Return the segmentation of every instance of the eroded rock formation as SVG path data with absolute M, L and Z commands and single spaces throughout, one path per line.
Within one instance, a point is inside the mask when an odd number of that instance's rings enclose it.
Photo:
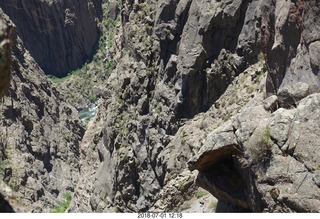
M 72 107 L 60 102 L 59 93 L 42 77 L 42 72 L 24 48 L 18 37 L 13 37 L 14 45 L 13 83 L 10 92 L 11 99 L 5 99 L 3 110 L 4 119 L 1 124 L 6 141 L 15 154 L 10 161 L 21 157 L 28 170 L 19 172 L 13 168 L 4 171 L 4 180 L 19 186 L 18 197 L 35 211 L 48 211 L 58 197 L 59 201 L 67 191 L 74 192 L 69 212 L 164 212 L 181 210 L 184 203 L 194 197 L 199 185 L 219 199 L 216 212 L 319 212 L 320 188 L 319 184 L 318 123 L 320 103 L 318 73 L 319 68 L 317 26 L 319 6 L 317 0 L 303 1 L 224 0 L 220 1 L 187 0 L 109 1 L 109 17 L 117 28 L 112 49 L 115 69 L 102 89 L 96 116 L 90 123 L 81 143 L 83 129 Z M 22 108 L 22 103 L 31 103 L 31 108 Z M 70 13 L 66 11 L 67 20 L 73 21 Z M 89 1 L 98 9 L 97 2 Z M 14 138 L 5 133 L 13 133 Z M 32 200 L 24 200 L 27 195 Z M 14 27 L 12 36 L 16 36 Z
M 293 146 L 287 145 L 284 150 L 278 141 L 289 144 L 284 136 L 275 137 L 276 133 L 269 124 L 276 113 L 289 114 L 290 109 L 279 111 L 278 107 L 300 107 L 307 96 L 318 91 L 316 47 L 308 51 L 305 43 L 316 41 L 312 26 L 316 25 L 316 19 L 312 19 L 316 13 L 315 1 L 191 1 L 168 1 L 123 2 L 120 6 L 120 25 L 116 40 L 117 68 L 108 81 L 106 99 L 101 101 L 98 116 L 100 122 L 94 138 L 88 146 L 94 149 L 92 153 L 86 150 L 82 167 L 83 176 L 78 194 L 71 211 L 143 211 L 172 210 L 195 191 L 194 175 L 188 175 L 187 161 L 194 156 L 190 163 L 190 168 L 201 170 L 197 181 L 220 200 L 217 211 L 307 211 L 319 211 L 311 202 L 318 195 L 301 197 L 306 204 L 297 201 L 306 179 L 316 178 L 317 173 L 307 174 L 309 168 L 301 169 L 303 174 L 293 175 L 300 171 L 294 168 L 288 172 L 290 177 L 282 175 L 276 167 L 286 160 L 298 167 L 299 160 L 289 153 Z M 303 123 L 296 116 L 288 115 L 287 121 L 297 119 L 297 124 Z M 167 191 L 184 191 L 168 196 Z M 286 188 L 296 188 L 291 192 L 281 190 Z M 317 147 L 317 143 L 312 143 L 311 149 Z M 94 179 L 95 184 L 86 185 Z M 284 130 L 291 129 L 289 123 Z M 316 195 L 318 190 L 313 182 Z M 271 172 L 275 175 L 269 179 Z
M 226 204 L 219 210 L 224 211 L 282 212 L 319 212 L 319 193 L 317 160 L 318 154 L 317 129 L 313 124 L 318 124 L 319 85 L 318 70 L 319 64 L 315 56 L 317 40 L 317 12 L 319 8 L 316 1 L 264 1 L 261 6 L 263 12 L 261 16 L 263 36 L 262 43 L 266 57 L 266 64 L 269 73 L 266 85 L 268 94 L 278 94 L 268 98 L 261 103 L 257 102 L 257 106 L 244 109 L 230 120 L 212 133 L 197 155 L 189 161 L 190 169 L 199 169 L 198 183 Z M 221 173 L 221 166 L 227 167 Z M 229 173 L 233 174 L 226 177 Z
M 9 187 L 10 192 L 13 196 L 17 206 L 24 207 L 21 211 L 34 212 L 48 212 L 56 205 L 63 201 L 66 193 L 73 193 L 79 174 L 79 155 L 80 153 L 79 144 L 84 133 L 84 128 L 75 109 L 61 100 L 59 93 L 48 80 L 44 73 L 25 48 L 23 43 L 17 34 L 16 27 L 4 13 L 0 9 L 0 17 L 8 26 L 6 30 L 9 38 L 12 49 L 12 62 L 10 68 L 12 76 L 11 85 L 8 94 L 1 101 L 0 116 L 1 114 L 0 127 L 0 160 L 1 164 L 0 173 L 1 178 Z
M 17 0 L 11 1 L 1 1 L 0 6 L 3 10 L 17 26 L 17 31 L 23 41 L 26 48 L 46 74 L 52 74 L 60 77 L 64 76 L 71 71 L 81 67 L 87 60 L 91 59 L 96 47 L 100 34 L 98 25 L 101 18 L 101 0 L 85 1 L 59 0 L 60 1 L 44 0 L 25 1 Z
M 234 112 L 247 103 L 251 96 L 255 96 L 257 90 L 263 90 L 259 84 L 264 77 L 264 71 L 261 62 L 248 69 L 249 65 L 258 62 L 259 46 L 258 39 L 250 35 L 256 34 L 255 25 L 245 21 L 251 19 L 252 11 L 258 6 L 239 1 L 206 2 L 202 1 L 149 1 L 145 2 L 126 2 L 119 6 L 121 10 L 119 31 L 116 38 L 115 54 L 117 66 L 108 81 L 105 99 L 101 100 L 97 116 L 89 128 L 96 133 L 83 147 L 81 172 L 82 176 L 76 192 L 76 197 L 69 211 L 122 211 L 173 210 L 191 196 L 196 189 L 194 182 L 195 176 L 190 174 L 187 168 L 187 162 L 201 146 L 206 135 Z M 236 78 L 235 86 L 229 89 L 228 94 L 218 102 L 216 106 L 212 106 L 221 96 Z M 234 104 L 229 108 L 224 105 L 218 110 L 220 104 L 226 104 L 231 98 Z M 243 96 L 236 94 L 235 87 L 241 87 Z M 184 191 L 168 195 L 164 191 Z M 186 121 L 198 114 L 195 118 L 186 124 Z M 249 34 L 248 39 L 244 37 Z
M 10 44 L 9 39 L 5 30 L 7 28 L 5 24 L 1 19 L 0 21 L 0 28 L 2 31 L 0 37 L 0 55 L 1 59 L 0 66 L 0 98 L 1 98 L 5 95 L 9 88 L 10 84 L 11 74 L 10 69 L 11 59 L 11 55 Z

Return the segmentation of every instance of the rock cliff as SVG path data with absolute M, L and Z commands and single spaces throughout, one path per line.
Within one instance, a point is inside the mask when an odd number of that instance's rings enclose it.
M 239 1 L 230 2 L 174 1 L 146 2 L 124 2 L 120 5 L 119 26 L 115 42 L 115 55 L 116 69 L 109 79 L 104 97 L 100 102 L 97 115 L 88 128 L 91 135 L 82 146 L 81 176 L 70 211 L 97 211 L 101 212 L 116 211 L 168 211 L 175 210 L 194 194 L 197 188 L 194 182 L 196 174 L 190 174 L 187 168 L 187 162 L 201 147 L 207 134 L 247 103 L 254 96 L 262 92 L 260 82 L 264 77 L 263 61 L 258 62 L 259 48 L 259 30 L 250 18 L 257 5 Z M 235 85 L 227 89 L 230 84 Z M 222 95 L 227 92 L 222 99 Z
M 50 0 L 41 0 L 27 1 L 15 0 L 13 1 L 1 1 L 0 6 L 16 25 L 19 35 L 23 41 L 26 48 L 46 74 L 52 74 L 59 77 L 66 76 L 67 73 L 81 67 L 87 60 L 91 59 L 96 48 L 100 33 L 100 29 L 98 25 L 101 18 L 101 0 L 85 1 L 60 0 L 56 1 Z
M 1 59 L 0 70 L 0 98 L 2 98 L 6 93 L 9 88 L 10 84 L 11 75 L 10 68 L 11 60 L 11 56 L 10 43 L 6 32 L 2 31 L 0 37 L 0 50 L 1 54 L 0 55 Z M 3 30 L 7 28 L 4 22 L 1 19 L 0 24 L 0 29 Z
M 307 144 L 295 130 L 303 130 L 312 139 L 312 133 L 303 128 L 308 126 L 308 113 L 313 113 L 317 103 L 317 95 L 307 96 L 318 92 L 317 59 L 316 15 L 318 7 L 316 1 L 220 1 L 165 0 L 159 1 L 132 1 L 119 3 L 119 24 L 115 48 L 117 65 L 106 86 L 107 90 L 100 103 L 97 116 L 89 127 L 91 135 L 87 140 L 82 155 L 81 176 L 74 201 L 70 211 L 128 212 L 135 211 L 174 211 L 197 192 L 196 182 L 220 200 L 215 211 L 244 211 L 263 212 L 295 211 L 318 212 L 317 203 L 318 198 L 316 155 L 307 156 L 309 150 L 316 150 L 318 143 L 309 141 Z M 188 165 L 191 170 L 198 169 L 199 175 L 189 172 Z M 312 186 L 312 192 L 306 193 L 305 188 Z
M 5 43 L 10 42 L 12 50 L 11 66 L 5 66 L 5 71 L 1 71 L 1 78 L 6 82 L 5 87 L 1 86 L 1 94 L 3 89 L 8 87 L 7 80 L 9 78 L 7 70 L 10 68 L 12 76 L 11 84 L 7 95 L 1 99 L 0 116 L 0 164 L 1 188 L 0 192 L 8 197 L 8 201 L 13 200 L 15 210 L 31 212 L 48 212 L 61 202 L 63 202 L 67 193 L 72 194 L 79 175 L 79 156 L 80 152 L 79 145 L 84 133 L 84 128 L 75 109 L 61 100 L 59 93 L 48 80 L 44 73 L 25 48 L 23 43 L 17 34 L 16 27 L 0 9 L 0 16 L 8 28 L 3 29 L 8 36 L 9 41 L 2 41 L 1 47 L 6 45 Z M 6 53 L 5 46 L 1 48 L 2 55 Z M 1 56 L 2 60 L 9 57 Z
M 319 65 L 316 56 L 318 38 L 317 33 L 317 13 L 319 6 L 317 1 L 260 1 L 261 16 L 261 30 L 263 34 L 261 41 L 265 53 L 268 76 L 266 83 L 266 91 L 268 95 L 273 95 L 263 101 L 257 101 L 256 106 L 244 108 L 240 113 L 236 114 L 227 122 L 210 134 L 206 143 L 197 154 L 189 162 L 191 170 L 198 169 L 199 173 L 197 178 L 198 184 L 209 191 L 220 200 L 220 211 L 286 212 L 319 212 L 319 191 L 317 153 L 319 145 L 317 141 L 317 129 L 313 124 L 318 124 L 319 82 L 318 72 Z
M 114 70 L 102 87 L 96 115 L 89 123 L 85 133 L 73 108 L 61 101 L 57 90 L 45 79 L 41 70 L 25 49 L 12 24 L 7 20 L 12 30 L 13 60 L 12 68 L 13 79 L 9 97 L 5 99 L 1 111 L 4 118 L 0 124 L 2 136 L 2 158 L 7 166 L 3 170 L 3 180 L 11 185 L 22 205 L 30 208 L 34 211 L 48 211 L 70 191 L 72 198 L 68 212 L 166 212 L 170 211 L 263 212 L 320 212 L 319 203 L 320 199 L 318 133 L 319 104 L 318 15 L 320 8 L 317 1 L 227 0 L 215 1 L 193 0 L 161 0 L 123 1 L 109 0 L 107 9 L 108 19 L 103 23 L 114 22 L 116 29 L 109 50 L 113 58 Z M 88 1 L 97 8 L 98 1 Z M 24 162 L 14 163 L 18 157 Z M 22 108 L 27 102 L 32 107 Z M 204 200 L 211 203 L 205 207 Z

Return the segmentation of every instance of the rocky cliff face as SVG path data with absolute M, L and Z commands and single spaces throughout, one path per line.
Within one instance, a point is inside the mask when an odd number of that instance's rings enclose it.
M 20 206 L 20 211 L 37 212 L 48 212 L 55 206 L 64 201 L 66 193 L 72 194 L 79 175 L 79 158 L 80 153 L 79 144 L 84 133 L 84 129 L 75 109 L 62 101 L 58 92 L 45 77 L 44 73 L 25 48 L 23 43 L 17 34 L 16 27 L 4 13 L 0 11 L 1 19 L 5 21 L 7 27 L 6 32 L 9 38 L 12 49 L 12 63 L 10 68 L 12 75 L 11 85 L 7 96 L 2 99 L 0 111 L 1 116 L 0 125 L 0 176 L 6 186 L 1 182 L 1 191 L 7 191 L 9 201 L 13 199 L 15 206 Z M 1 71 L 1 77 L 8 79 L 7 71 Z
M 210 135 L 206 144 L 189 163 L 191 170 L 196 169 L 200 171 L 197 179 L 199 184 L 221 200 L 221 211 L 290 212 L 319 212 L 319 192 L 317 152 L 319 145 L 316 141 L 317 129 L 313 124 L 317 123 L 318 118 L 319 86 L 318 70 L 319 66 L 316 56 L 317 50 L 316 15 L 319 8 L 317 1 L 278 1 L 274 2 L 263 1 L 259 4 L 263 15 L 260 20 L 263 33 L 262 43 L 266 56 L 266 64 L 269 74 L 266 83 L 267 93 L 276 95 L 269 97 L 255 106 L 246 108 Z
M 72 108 L 61 102 L 58 93 L 43 77 L 40 70 L 16 36 L 14 43 L 13 85 L 10 94 L 12 99 L 5 99 L 2 113 L 5 117 L 1 124 L 3 136 L 2 156 L 12 165 L 4 169 L 4 181 L 13 186 L 24 205 L 31 206 L 34 211 L 47 211 L 55 202 L 55 198 L 61 201 L 66 191 L 74 192 L 68 212 L 145 212 L 192 211 L 205 200 L 216 204 L 213 208 L 218 212 L 319 212 L 319 159 L 317 135 L 318 131 L 319 104 L 317 16 L 319 8 L 317 1 L 266 1 L 258 0 L 246 1 L 238 0 L 206 1 L 202 0 L 120 1 L 111 0 L 109 4 L 109 19 L 113 19 L 117 26 L 113 47 L 109 48 L 114 56 L 115 69 L 103 88 L 96 116 L 90 123 L 81 143 L 82 129 Z M 27 169 L 13 169 L 23 164 L 13 164 L 19 155 Z M 22 103 L 31 103 L 31 107 L 26 109 L 22 107 Z M 219 203 L 207 196 L 208 192 L 216 197 Z M 198 185 L 207 190 L 204 198 Z
M 317 93 L 304 99 L 309 94 L 318 92 L 317 63 L 316 13 L 318 7 L 316 1 L 217 1 L 160 1 L 122 2 L 119 6 L 121 12 L 116 46 L 117 68 L 108 81 L 105 99 L 100 102 L 98 115 L 89 128 L 98 127 L 85 143 L 81 168 L 82 174 L 71 211 L 168 211 L 176 209 L 196 193 L 195 175 L 186 168 L 189 159 L 189 169 L 199 171 L 197 183 L 219 199 L 217 211 L 252 211 L 256 212 L 297 211 L 317 212 L 318 191 L 315 155 L 308 152 L 317 148 L 317 142 L 304 141 L 314 135 L 305 129 L 317 103 Z M 304 140 L 295 130 L 303 130 L 308 137 Z M 306 193 L 306 187 L 312 188 L 312 192 Z
M 1 57 L 0 77 L 1 81 L 0 86 L 0 97 L 1 99 L 8 90 L 10 85 L 11 74 L 10 70 L 11 60 L 11 55 L 10 44 L 7 32 L 5 31 L 7 27 L 3 21 L 1 19 L 0 24 L 0 30 L 1 28 L 0 37 L 0 43 L 1 47 L 0 49 L 1 53 L 0 57 Z M 0 212 L 15 212 L 10 204 L 6 199 L 5 195 L 3 193 L 3 185 L 1 182 L 0 191 Z M 1 160 L 3 159 L 3 155 L 1 150 Z
M 10 84 L 11 75 L 10 68 L 11 60 L 11 56 L 10 43 L 7 34 L 4 30 L 7 28 L 4 22 L 1 19 L 0 27 L 2 31 L 0 37 L 0 42 L 1 47 L 0 50 L 1 54 L 0 55 L 1 59 L 0 70 L 0 98 L 2 98 L 6 93 L 9 88 Z
M 237 0 L 233 3 L 221 2 L 206 3 L 197 1 L 165 1 L 157 2 L 150 1 L 146 2 L 126 2 L 119 6 L 121 11 L 119 32 L 116 38 L 116 69 L 108 81 L 105 99 L 101 101 L 97 117 L 88 129 L 95 129 L 95 135 L 83 146 L 82 177 L 78 186 L 75 199 L 70 211 L 120 211 L 175 210 L 196 191 L 195 176 L 187 171 L 187 161 L 198 151 L 209 132 L 248 102 L 249 99 L 261 90 L 259 84 L 265 71 L 259 63 L 254 67 L 247 69 L 249 65 L 257 62 L 259 51 L 259 39 L 247 34 L 256 34 L 255 25 L 248 22 L 256 5 L 250 5 Z M 220 101 L 216 102 L 236 78 L 240 80 Z M 243 96 L 236 94 L 236 87 L 241 87 Z M 195 118 L 186 123 L 187 119 Z
M 101 17 L 101 0 L 84 1 L 58 0 L 60 1 L 45 0 L 26 1 L 15 0 L 13 1 L 1 1 L 0 6 L 3 10 L 17 26 L 17 30 L 26 47 L 32 56 L 43 70 L 48 74 L 52 74 L 60 77 L 64 76 L 69 72 L 82 66 L 90 57 L 91 59 L 100 35 L 98 24 Z

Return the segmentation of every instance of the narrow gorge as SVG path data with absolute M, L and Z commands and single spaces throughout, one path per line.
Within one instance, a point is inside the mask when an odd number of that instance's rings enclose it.
M 320 4 L 315 0 L 263 0 L 209 0 L 132 0 L 128 1 L 106 0 L 43 0 L 23 1 L 0 1 L 0 99 L 0 212 L 191 212 L 320 212 L 319 120 L 320 116 L 319 35 Z

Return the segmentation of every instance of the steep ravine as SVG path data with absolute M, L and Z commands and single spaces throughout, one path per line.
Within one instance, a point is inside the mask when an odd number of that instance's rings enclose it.
M 17 34 L 16 27 L 0 9 L 0 16 L 7 26 L 6 30 L 12 50 L 12 62 L 10 68 L 12 76 L 10 88 L 7 95 L 1 100 L 0 112 L 1 116 L 0 125 L 0 161 L 1 191 L 5 191 L 14 205 L 15 211 L 30 212 L 49 212 L 60 203 L 64 201 L 66 194 L 74 192 L 74 187 L 79 177 L 79 160 L 80 150 L 79 145 L 85 130 L 79 118 L 76 109 L 62 101 L 59 93 L 49 82 L 44 73 L 25 48 L 23 43 Z
M 118 33 L 115 39 L 116 69 L 110 77 L 106 86 L 107 90 L 99 105 L 97 115 L 88 128 L 91 134 L 84 137 L 81 170 L 81 178 L 77 187 L 75 197 L 69 210 L 79 212 L 94 211 L 103 212 L 116 211 L 125 212 L 175 210 L 194 195 L 197 188 L 195 184 L 195 174 L 190 174 L 187 168 L 187 162 L 201 147 L 206 136 L 220 124 L 247 103 L 250 99 L 263 90 L 259 84 L 264 77 L 263 60 L 258 63 L 259 48 L 259 39 L 250 35 L 259 31 L 251 21 L 251 15 L 258 5 L 244 4 L 240 1 L 229 4 L 222 2 L 180 1 L 158 2 L 148 2 L 119 4 L 121 12 Z M 227 89 L 229 85 L 236 83 L 235 79 L 239 83 L 237 92 L 235 87 Z M 256 67 L 247 68 L 256 62 Z M 234 31 L 237 35 L 233 36 Z
M 94 53 L 98 45 L 98 41 L 100 34 L 100 30 L 98 25 L 102 15 L 101 0 L 85 1 L 60 0 L 58 1 L 47 0 L 43 1 L 35 0 L 31 1 L 11 0 L 9 1 L 0 1 L 0 7 L 10 18 L 17 25 L 17 31 L 22 39 L 27 50 L 46 74 L 51 74 L 59 77 L 66 76 L 67 73 L 80 67 L 88 60 L 92 59 Z
M 23 35 L 28 33 L 20 33 L 7 16 L 3 15 L 9 27 L 8 32 L 12 47 L 12 80 L 9 93 L 0 108 L 1 160 L 5 166 L 2 172 L 4 181 L 10 186 L 20 206 L 26 207 L 25 211 L 48 212 L 70 195 L 71 203 L 66 212 L 167 212 L 175 211 L 192 212 L 320 212 L 319 146 L 318 139 L 319 109 L 320 99 L 319 94 L 318 13 L 320 9 L 317 1 L 227 0 L 215 1 L 193 0 L 159 0 L 123 1 L 109 0 L 104 10 L 102 20 L 105 26 L 111 21 L 115 29 L 109 49 L 114 66 L 110 69 L 107 62 L 101 62 L 104 69 L 112 71 L 111 76 L 100 82 L 101 91 L 95 116 L 88 124 L 86 132 L 74 108 L 65 103 L 55 86 L 51 85 L 36 62 L 25 48 L 17 33 Z M 84 6 L 92 5 L 97 12 L 101 5 L 100 1 L 84 1 Z M 87 11 L 84 16 L 90 18 L 99 17 L 99 13 L 93 16 Z M 75 23 L 84 21 L 78 16 L 73 16 Z M 81 50 L 76 50 L 80 57 L 86 53 Z M 105 20 L 107 14 L 111 20 Z
M 70 211 L 126 212 L 147 211 L 172 211 L 192 197 L 196 190 L 195 173 L 190 173 L 186 165 L 190 159 L 189 169 L 199 169 L 198 183 L 219 199 L 217 211 L 290 212 L 307 211 L 319 211 L 316 206 L 318 194 L 316 166 L 305 168 L 300 175 L 298 161 L 306 165 L 302 158 L 304 150 L 316 148 L 318 144 L 311 142 L 307 148 L 299 147 L 300 152 L 296 155 L 287 134 L 281 134 L 274 128 L 286 121 L 284 130 L 291 129 L 291 122 L 304 123 L 295 115 L 300 115 L 300 110 L 289 110 L 297 106 L 307 109 L 317 103 L 317 97 L 313 96 L 298 105 L 299 101 L 318 89 L 316 47 L 308 52 L 308 43 L 315 39 L 316 9 L 315 1 L 231 1 L 171 1 L 122 2 L 119 6 L 121 13 L 116 48 L 117 65 L 107 84 L 107 94 L 99 106 L 96 119 L 98 128 L 94 131 L 95 121 L 91 124 L 90 133 L 96 132 L 95 138 L 88 139 L 82 159 L 80 182 Z M 281 175 L 282 166 L 286 159 L 289 163 L 289 176 Z M 311 186 L 315 195 L 302 196 L 307 185 Z M 306 136 L 315 132 L 302 129 Z M 241 189 L 236 191 L 237 182 L 241 182 Z M 288 192 L 291 188 L 298 193 L 292 194 Z M 282 107 L 288 108 L 288 112 L 283 109 L 276 110 Z M 298 199 L 305 200 L 305 205 Z M 284 181 L 289 184 L 283 187 Z

